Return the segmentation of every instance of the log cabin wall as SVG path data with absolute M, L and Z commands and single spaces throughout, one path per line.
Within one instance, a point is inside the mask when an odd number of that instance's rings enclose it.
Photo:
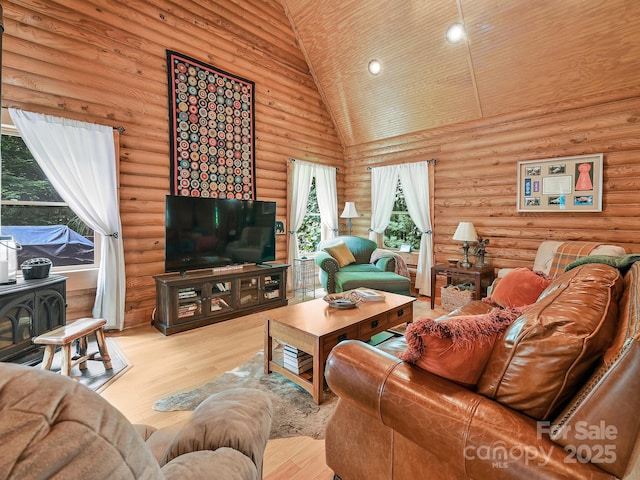
M 170 189 L 166 49 L 174 50 L 255 82 L 256 158 L 257 199 L 277 202 L 277 217 L 285 220 L 287 215 L 287 161 L 289 157 L 339 167 L 343 166 L 343 150 L 330 117 L 321 99 L 279 0 L 217 0 L 122 2 L 106 0 L 3 0 L 5 28 L 3 50 L 2 105 L 94 123 L 123 127 L 127 130 L 120 138 L 120 206 L 127 278 L 125 327 L 150 322 L 155 303 L 154 275 L 164 272 L 164 198 Z M 95 291 L 69 291 L 69 319 L 90 315 Z M 277 261 L 286 260 L 286 235 L 277 237 Z M 344 172 L 342 167 L 338 176 L 338 195 L 342 199 Z
M 416 133 L 382 141 L 345 148 L 346 192 L 359 199 L 358 210 L 363 217 L 354 220 L 354 234 L 366 235 L 370 220 L 370 174 L 365 167 L 411 162 L 435 158 L 433 223 L 435 262 L 444 264 L 447 258 L 462 258 L 461 244 L 451 239 L 459 221 L 472 221 L 479 235 L 490 239 L 485 260 L 495 267 L 532 266 L 538 245 L 545 239 L 593 241 L 623 245 L 629 254 L 640 252 L 640 86 L 581 99 Z M 604 153 L 603 211 L 599 213 L 521 213 L 517 212 L 517 161 L 588 154 Z

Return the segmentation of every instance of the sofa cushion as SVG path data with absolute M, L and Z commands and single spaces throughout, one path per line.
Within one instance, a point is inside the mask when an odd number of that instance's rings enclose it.
M 549 419 L 563 406 L 585 380 L 610 343 L 617 323 L 618 303 L 623 287 L 622 277 L 617 269 L 603 264 L 586 264 L 563 274 L 551 283 L 538 300 L 523 316 L 515 320 L 496 344 L 478 384 L 478 392 L 490 398 L 539 420 Z
M 375 274 L 384 272 L 374 264 L 366 263 L 352 263 L 341 268 L 340 273 L 373 273 Z
M 446 316 L 435 319 L 422 319 L 408 325 L 405 334 L 407 349 L 402 353 L 398 357 L 434 374 L 468 386 L 475 385 L 483 371 L 497 337 L 522 313 L 523 309 L 504 309 L 496 307 L 484 314 L 474 315 Z
M 384 272 L 371 265 L 375 270 L 369 269 L 352 269 L 350 264 L 347 268 L 336 273 L 336 291 L 341 292 L 361 287 L 385 291 L 386 292 L 410 295 L 411 282 L 410 279 L 392 272 Z M 365 267 L 362 265 L 357 265 L 357 267 Z
M 534 272 L 527 268 L 520 267 L 512 270 L 496 283 L 489 300 L 505 308 L 534 304 L 540 295 L 550 283 L 550 279 L 544 274 L 540 272 Z
M 260 470 L 262 469 L 262 446 L 268 441 L 273 410 L 272 403 L 268 396 L 261 390 L 248 388 L 233 388 L 208 396 L 193 412 L 191 421 L 183 424 L 180 429 L 171 439 L 160 462 L 162 466 L 188 452 L 210 450 L 216 450 L 223 447 L 233 448 L 253 460 Z
M 340 241 L 335 244 L 330 246 L 324 247 L 324 250 L 330 254 L 331 256 L 335 258 L 341 268 L 357 261 L 347 246 L 343 241 Z

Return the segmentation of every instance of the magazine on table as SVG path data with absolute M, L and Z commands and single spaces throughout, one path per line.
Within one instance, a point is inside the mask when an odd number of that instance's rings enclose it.
M 385 300 L 385 296 L 373 290 L 364 288 L 355 289 L 355 292 L 362 302 L 368 302 L 383 301 Z

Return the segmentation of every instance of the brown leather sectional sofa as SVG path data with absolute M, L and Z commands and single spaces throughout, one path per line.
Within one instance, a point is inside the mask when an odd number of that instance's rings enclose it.
M 328 359 L 326 381 L 340 399 L 326 434 L 326 462 L 341 480 L 410 479 L 591 479 L 640 478 L 638 454 L 640 423 L 640 263 L 634 263 L 627 271 L 603 264 L 587 263 L 561 275 L 549 285 L 533 307 L 506 330 L 495 346 L 476 388 L 465 387 L 399 360 L 393 353 L 404 350 L 403 338 L 378 349 L 356 341 L 346 341 L 335 347 Z M 478 300 L 449 315 L 484 313 L 489 306 Z

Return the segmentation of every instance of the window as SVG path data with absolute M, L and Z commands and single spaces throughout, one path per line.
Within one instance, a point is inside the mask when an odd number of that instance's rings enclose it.
M 393 209 L 389 224 L 386 229 L 384 235 L 384 245 L 389 248 L 399 248 L 402 244 L 407 244 L 411 245 L 413 249 L 420 249 L 421 233 L 411 218 L 407 210 L 405 198 L 400 181 L 398 181 Z
M 316 183 L 315 176 L 312 181 L 307 207 L 307 211 L 301 227 L 297 232 L 300 254 L 305 255 L 315 253 L 321 240 L 321 222 L 319 208 L 317 200 Z
M 100 257 L 95 255 L 94 240 L 94 232 L 82 222 L 56 192 L 35 160 L 14 127 L 2 125 L 1 152 L 2 163 L 1 180 L 1 222 L 3 234 L 11 235 L 23 247 L 18 253 L 18 268 L 25 259 L 37 257 L 47 257 L 52 261 L 54 269 L 63 270 L 95 267 L 95 259 Z

